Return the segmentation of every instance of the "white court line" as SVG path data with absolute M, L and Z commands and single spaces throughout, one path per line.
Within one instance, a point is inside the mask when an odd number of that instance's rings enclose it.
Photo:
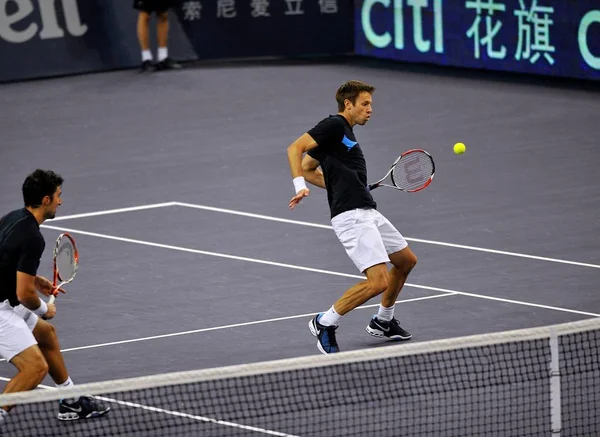
M 436 245 L 469 250 L 531 259 L 587 267 L 600 269 L 600 265 L 553 258 L 531 255 L 472 246 L 463 245 L 438 241 L 414 238 L 405 237 L 406 240 L 426 244 Z M 292 220 L 257 214 L 249 213 L 233 210 L 193 204 L 180 202 L 173 202 L 174 205 L 197 209 L 205 210 L 260 219 L 285 223 L 325 229 L 333 229 L 328 225 Z
M 61 352 L 80 350 L 145 341 L 163 338 L 179 336 L 198 333 L 239 327 L 273 322 L 314 316 L 315 312 L 310 313 L 256 321 L 200 329 L 154 336 L 105 343 L 71 348 L 62 349 Z M 201 416 L 197 416 L 170 410 L 159 408 L 98 396 L 93 397 L 103 401 L 145 410 L 155 412 L 206 422 L 252 431 L 258 433 L 283 437 L 297 437 L 292 435 L 269 430 Z M 439 295 L 428 296 L 397 301 L 396 303 L 405 303 L 438 298 L 457 294 L 449 291 Z M 363 309 L 376 307 L 380 304 L 373 304 L 361 306 L 355 309 Z M 38 388 L 51 389 L 55 388 L 39 384 Z M 10 378 L 0 377 L 0 380 L 9 381 Z
M 301 318 L 314 317 L 317 311 L 309 313 L 283 317 L 233 324 L 185 331 L 131 339 L 96 344 L 62 349 L 61 352 L 65 352 L 82 350 L 110 346 L 146 341 L 165 338 L 187 335 L 226 329 L 236 328 L 246 326 L 263 324 Z M 396 302 L 401 304 L 456 295 L 458 293 L 450 292 L 444 292 L 443 294 L 400 300 Z M 378 304 L 364 305 L 357 308 L 354 310 L 371 308 L 380 306 Z M 6 360 L 0 359 L 1 362 Z
M 95 216 L 115 214 L 119 213 L 136 211 L 159 208 L 173 206 L 177 206 L 176 202 L 164 202 L 166 203 L 161 203 L 144 205 L 115 209 L 93 212 L 77 214 L 61 216 L 56 217 L 53 219 L 47 220 L 47 222 L 52 222 L 91 217 Z
M 246 425 L 240 424 L 233 422 L 225 421 L 207 417 L 194 415 L 145 405 L 116 399 L 99 396 L 94 396 L 96 399 L 129 407 L 142 409 L 143 410 L 196 420 L 198 421 L 211 423 L 245 430 L 263 434 L 281 437 L 298 437 L 298 436 Z M 39 384 L 38 388 L 54 390 L 55 387 Z M 10 378 L 0 377 L 0 380 L 5 381 L 10 381 Z
M 325 229 L 333 229 L 330 225 L 321 224 L 288 219 L 227 209 L 189 203 L 172 201 L 174 202 L 169 202 L 116 209 L 62 216 L 57 217 L 47 222 L 59 221 L 105 215 L 144 210 L 149 209 L 173 206 L 179 206 L 248 217 L 271 221 Z M 424 239 L 405 237 L 406 240 L 421 243 L 482 252 L 517 257 L 537 260 L 572 265 L 600 269 L 600 265 L 553 258 L 485 248 L 481 247 L 464 245 Z
M 111 240 L 125 242 L 142 245 L 198 254 L 242 261 L 312 272 L 352 278 L 365 279 L 364 276 L 355 275 L 332 271 L 269 261 L 199 250 L 157 243 L 90 232 L 67 228 L 46 225 L 42 225 L 44 228 L 90 236 Z M 419 285 L 406 282 L 405 286 L 424 289 L 458 294 L 466 296 L 515 304 L 559 311 L 596 317 L 600 317 L 600 314 L 593 313 L 576 310 L 533 303 L 464 292 L 460 291 Z

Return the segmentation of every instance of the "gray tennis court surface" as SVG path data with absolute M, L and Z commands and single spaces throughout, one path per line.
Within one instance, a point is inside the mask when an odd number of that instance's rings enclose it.
M 326 115 L 337 112 L 333 93 L 344 80 L 359 79 L 376 85 L 373 120 L 354 131 L 366 155 L 370 181 L 379 178 L 402 150 L 423 147 L 434 156 L 437 172 L 432 185 L 420 193 L 406 194 L 383 188 L 373 193 L 380 209 L 408 239 L 419 260 L 395 310 L 404 327 L 413 333 L 413 342 L 546 325 L 600 316 L 600 202 L 599 93 L 597 87 L 537 79 L 504 78 L 484 73 L 395 66 L 386 63 L 340 60 L 199 64 L 174 73 L 143 76 L 127 71 L 4 85 L 0 87 L 0 125 L 2 129 L 0 205 L 5 212 L 21 206 L 20 187 L 26 174 L 38 167 L 55 169 L 65 177 L 63 204 L 58 218 L 43 229 L 48 248 L 60 231 L 71 230 L 81 251 L 80 271 L 67 296 L 60 296 L 56 324 L 70 373 L 76 383 L 121 378 L 317 354 L 316 342 L 306 327 L 313 314 L 326 309 L 360 277 L 330 228 L 325 192 L 315 188 L 295 212 L 286 207 L 293 190 L 285 150 L 290 143 Z M 390 344 L 368 336 L 364 330 L 379 301 L 374 300 L 344 317 L 337 335 L 342 350 L 377 348 Z M 467 145 L 466 155 L 453 155 L 451 146 L 459 140 Z M 39 273 L 50 276 L 51 262 L 47 250 Z M 0 374 L 7 379 L 15 373 L 12 365 L 1 363 Z

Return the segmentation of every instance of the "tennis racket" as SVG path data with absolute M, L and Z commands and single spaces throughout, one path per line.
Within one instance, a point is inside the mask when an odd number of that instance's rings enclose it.
M 426 151 L 419 149 L 413 149 L 405 152 L 400 155 L 393 164 L 385 176 L 378 181 L 368 186 L 370 190 L 383 186 L 394 188 L 406 192 L 416 192 L 425 188 L 432 182 L 435 171 L 435 165 L 432 156 Z M 392 184 L 386 184 L 382 182 L 390 175 Z
M 79 259 L 76 245 L 74 240 L 69 233 L 63 233 L 58 236 L 53 251 L 53 278 L 54 294 L 48 299 L 48 303 L 54 303 L 58 289 L 69 283 L 74 279 L 77 272 Z

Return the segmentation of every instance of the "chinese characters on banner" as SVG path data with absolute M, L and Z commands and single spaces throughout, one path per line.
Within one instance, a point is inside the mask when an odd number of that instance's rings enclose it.
M 537 0 L 518 0 L 518 6 L 512 11 L 517 20 L 518 43 L 515 49 L 514 57 L 517 61 L 526 60 L 534 64 L 542 57 L 552 66 L 555 62 L 552 56 L 555 50 L 550 41 L 551 27 L 555 21 L 551 18 L 555 8 L 539 4 Z M 503 20 L 509 19 L 506 16 L 507 8 L 504 0 L 467 0 L 465 4 L 466 8 L 475 12 L 476 16 L 471 26 L 466 32 L 466 36 L 472 39 L 474 44 L 474 58 L 481 59 L 481 49 L 485 48 L 488 57 L 494 59 L 505 59 L 508 54 L 507 47 L 503 45 L 494 46 L 494 40 L 502 30 Z
M 177 0 L 173 10 L 190 45 L 199 59 L 209 59 L 266 56 L 295 56 L 339 54 L 350 54 L 353 49 L 353 0 Z
M 464 67 L 581 78 L 600 79 L 600 0 L 353 0 L 355 11 L 355 50 L 356 54 L 405 61 Z
M 182 4 L 183 19 L 187 21 L 193 21 L 201 19 L 201 12 L 202 6 L 200 1 L 187 1 Z
M 216 17 L 222 19 L 229 19 L 237 17 L 240 12 L 237 7 L 249 5 L 250 10 L 249 14 L 252 18 L 271 17 L 270 7 L 272 2 L 281 0 L 216 0 Z M 305 15 L 304 7 L 307 3 L 312 2 L 318 5 L 319 10 L 321 14 L 338 14 L 338 0 L 283 0 L 285 4 L 285 10 L 282 15 Z M 202 16 L 201 12 L 203 7 L 202 0 L 188 0 L 181 3 L 182 16 L 185 21 L 193 21 L 200 20 Z

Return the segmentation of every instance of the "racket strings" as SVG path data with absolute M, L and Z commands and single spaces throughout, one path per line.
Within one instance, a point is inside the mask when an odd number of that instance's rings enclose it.
M 434 171 L 434 165 L 429 155 L 422 153 L 410 153 L 401 159 L 393 168 L 391 175 L 394 185 L 401 189 L 410 191 L 418 189 L 428 182 Z
M 77 267 L 77 263 L 75 255 L 75 250 L 72 244 L 68 240 L 61 242 L 58 248 L 56 259 L 56 265 L 58 273 L 59 279 L 62 281 L 68 281 L 73 278 L 76 272 Z

